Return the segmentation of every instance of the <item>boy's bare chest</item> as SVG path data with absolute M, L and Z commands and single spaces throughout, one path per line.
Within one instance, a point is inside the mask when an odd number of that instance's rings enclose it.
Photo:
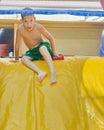
M 23 39 L 28 40 L 36 40 L 41 38 L 41 36 L 40 32 L 36 31 L 32 31 L 34 32 L 24 32 L 22 35 Z

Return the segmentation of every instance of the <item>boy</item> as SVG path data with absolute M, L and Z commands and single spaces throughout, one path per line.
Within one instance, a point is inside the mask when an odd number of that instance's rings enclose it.
M 18 61 L 19 59 L 19 49 L 21 37 L 23 38 L 24 42 L 29 49 L 22 58 L 21 61 L 28 67 L 34 71 L 37 72 L 38 76 L 38 81 L 40 82 L 44 79 L 47 74 L 47 72 L 45 72 L 39 68 L 38 67 L 33 61 L 34 60 L 39 60 L 43 58 L 46 62 L 50 70 L 51 75 L 50 82 L 51 84 L 56 83 L 56 74 L 52 59 L 53 56 L 57 56 L 56 53 L 54 40 L 51 34 L 40 24 L 36 23 L 36 19 L 34 15 L 32 14 L 21 14 L 22 22 L 22 24 L 18 27 L 17 32 L 15 48 L 15 61 Z M 46 37 L 49 40 L 50 44 L 48 42 L 44 42 L 42 36 L 42 35 Z M 26 8 L 23 10 L 33 10 L 30 8 Z

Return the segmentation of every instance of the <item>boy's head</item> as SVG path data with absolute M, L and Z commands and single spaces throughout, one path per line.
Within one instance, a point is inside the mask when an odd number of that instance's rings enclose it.
M 21 16 L 22 20 L 23 20 L 25 16 L 30 16 L 28 15 L 34 16 L 34 14 L 30 13 L 25 14 L 27 13 L 23 14 L 21 14 Z M 30 10 L 31 12 L 32 9 L 28 7 L 27 7 L 22 10 Z
M 25 29 L 30 32 L 31 31 L 34 29 L 35 23 L 35 19 L 34 14 L 30 13 L 26 13 L 28 14 L 21 14 L 22 22 Z M 22 10 L 33 10 L 30 8 L 25 8 Z

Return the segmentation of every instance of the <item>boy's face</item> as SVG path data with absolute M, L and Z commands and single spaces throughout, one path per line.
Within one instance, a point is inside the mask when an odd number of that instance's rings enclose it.
M 24 16 L 24 18 L 22 20 L 24 26 L 26 30 L 30 32 L 31 31 L 34 29 L 35 19 L 36 18 L 32 15 L 26 15 L 28 16 Z

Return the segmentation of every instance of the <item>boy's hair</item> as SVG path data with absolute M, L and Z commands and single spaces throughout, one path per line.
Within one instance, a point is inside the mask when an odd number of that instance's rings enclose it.
M 32 15 L 34 16 L 35 15 L 31 13 L 23 14 L 25 13 L 21 14 L 21 16 L 22 20 L 25 16 Z M 31 8 L 27 7 L 22 10 L 33 10 Z

